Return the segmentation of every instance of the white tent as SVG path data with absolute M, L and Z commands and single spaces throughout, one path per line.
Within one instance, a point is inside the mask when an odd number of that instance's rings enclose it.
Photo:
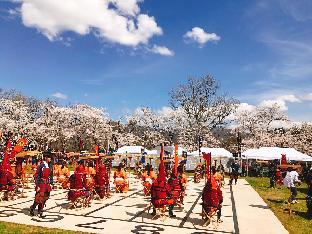
M 158 155 L 158 153 L 156 149 L 151 150 L 147 150 L 146 148 L 145 153 L 148 155 Z
M 201 150 L 201 156 L 199 156 L 199 151 L 194 151 L 189 154 L 187 158 L 186 169 L 187 170 L 194 170 L 195 166 L 201 161 L 203 162 L 202 154 L 203 152 L 207 153 L 211 153 L 213 159 L 216 160 L 217 160 L 217 165 L 220 164 L 220 160 L 223 165 L 226 165 L 228 160 L 233 157 L 231 153 L 223 148 L 214 148 L 202 147 Z
M 258 149 L 251 149 L 247 150 L 242 153 L 242 157 L 246 159 L 251 159 L 268 160 L 281 159 L 283 153 L 284 155 L 285 153 L 287 161 L 288 160 L 299 161 L 312 161 L 312 157 L 309 156 L 302 153 L 298 151 L 293 148 L 289 148 L 271 147 L 262 147 Z
M 168 152 L 172 155 L 174 155 L 174 151 L 175 147 L 173 146 L 164 146 L 164 150 Z M 183 152 L 184 152 L 188 153 L 186 149 L 181 146 L 178 146 L 178 156 L 182 156 Z M 154 149 L 157 151 L 157 155 L 160 155 L 160 149 L 161 147 L 159 146 Z
M 140 158 L 139 156 L 141 155 L 143 147 L 141 146 L 125 146 L 121 147 L 113 154 L 121 156 L 113 159 L 112 164 L 114 166 L 118 166 L 122 161 L 123 159 L 127 159 L 128 163 L 130 163 L 130 166 L 134 168 L 135 164 Z M 136 157 L 132 157 L 130 161 L 129 155 L 130 156 L 132 155 L 136 155 Z
M 124 146 L 120 148 L 114 153 L 117 154 L 141 154 L 142 152 L 142 148 L 144 147 L 140 146 Z
M 245 159 L 249 157 L 251 155 L 257 154 L 255 153 L 260 149 L 254 148 L 251 149 L 248 149 L 245 151 L 241 153 L 242 158 Z
M 230 152 L 223 148 L 214 148 L 202 147 L 201 149 L 201 153 L 211 153 L 212 158 L 232 158 L 233 156 Z M 191 156 L 199 156 L 199 150 L 198 150 L 190 153 Z

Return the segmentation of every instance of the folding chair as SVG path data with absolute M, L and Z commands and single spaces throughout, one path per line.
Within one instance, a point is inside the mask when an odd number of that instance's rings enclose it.
M 77 197 L 72 201 L 73 200 L 70 200 L 68 208 L 69 209 L 73 207 L 76 209 L 81 208 L 86 208 L 91 204 L 93 196 L 92 197 L 92 192 L 88 195 L 83 193 L 87 192 L 83 190 L 79 190 L 71 189 L 69 190 L 75 193 L 80 191 L 81 195 Z
M 124 186 L 120 184 L 117 185 L 116 183 L 115 188 L 115 193 L 122 193 L 123 192 L 123 188 Z
M 161 221 L 165 222 L 164 221 L 167 217 L 167 209 L 166 205 L 158 207 L 155 207 L 151 202 L 150 208 L 149 206 L 149 211 L 152 206 L 153 210 L 155 209 L 156 213 L 155 214 L 152 218 L 153 221 L 156 217 L 158 217 L 162 220 Z
M 209 212 L 207 212 L 202 206 L 202 215 L 203 225 L 204 227 L 209 225 L 210 223 L 214 223 L 215 228 L 218 224 L 217 220 L 216 219 L 216 214 L 218 210 L 218 209 L 213 207 L 209 208 Z
M 16 195 L 14 191 L 5 190 L 1 190 L 3 191 L 0 191 L 0 199 L 1 203 L 3 201 L 10 201 L 15 200 L 15 197 Z M 7 196 L 7 200 L 5 199 Z

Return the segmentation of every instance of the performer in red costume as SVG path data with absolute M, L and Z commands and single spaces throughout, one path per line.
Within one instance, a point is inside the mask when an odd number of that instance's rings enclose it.
M 77 163 L 79 164 L 78 165 L 76 168 L 74 174 L 71 175 L 69 179 L 70 185 L 70 189 L 68 193 L 68 200 L 72 202 L 74 202 L 80 197 L 90 197 L 90 192 L 87 186 L 86 176 L 86 172 L 82 161 L 81 161 Z
M 52 153 L 47 151 L 43 153 L 43 158 L 44 158 L 42 162 L 38 167 L 35 175 L 36 191 L 35 200 L 33 204 L 30 208 L 30 215 L 34 217 L 34 211 L 38 205 L 38 213 L 39 217 L 43 218 L 43 209 L 46 203 L 46 202 L 49 198 L 53 185 L 53 174 L 50 163 L 51 163 Z
M 102 199 L 106 196 L 107 196 L 109 184 L 109 179 L 108 174 L 106 168 L 104 164 L 101 164 L 98 169 L 94 178 L 95 184 L 95 190 L 98 195 L 99 195 L 100 199 Z
M 168 205 L 169 207 L 169 216 L 172 217 L 177 217 L 173 214 L 173 210 L 175 201 L 172 197 L 171 190 L 169 185 L 166 181 L 166 176 L 163 158 L 163 145 L 162 148 L 160 158 L 159 173 L 157 178 L 153 183 L 151 189 L 151 202 L 154 206 L 152 215 L 155 216 L 156 212 L 155 208 L 161 208 Z
M 12 170 L 9 164 L 5 164 L 0 166 L 0 191 L 4 191 L 4 200 L 9 200 L 9 194 L 15 190 L 16 186 L 15 179 L 14 181 L 14 176 L 12 172 Z
M 207 214 L 214 211 L 217 211 L 217 218 L 218 222 L 221 222 L 221 210 L 223 201 L 223 197 L 222 192 L 220 188 L 220 184 L 218 182 L 215 177 L 216 171 L 214 167 L 211 170 L 212 173 L 208 173 L 207 178 L 207 182 L 203 190 L 202 197 L 203 204 L 202 205 L 203 208 Z
M 183 202 L 183 198 L 181 202 L 180 199 L 182 195 L 183 191 L 183 187 L 182 183 L 181 178 L 177 176 L 175 172 L 173 172 L 172 171 L 171 176 L 168 181 L 169 186 L 170 186 L 172 198 L 175 200 L 175 203 L 181 203 Z

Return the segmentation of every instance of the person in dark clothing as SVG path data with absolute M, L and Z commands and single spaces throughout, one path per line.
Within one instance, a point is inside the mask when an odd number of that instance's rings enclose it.
M 232 185 L 234 179 L 234 181 L 236 186 L 237 182 L 237 181 L 239 173 L 240 166 L 237 160 L 235 160 L 231 165 L 231 175 L 229 183 L 229 185 Z

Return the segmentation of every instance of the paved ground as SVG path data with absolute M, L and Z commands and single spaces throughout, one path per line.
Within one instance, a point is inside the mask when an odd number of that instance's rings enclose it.
M 204 233 L 262 233 L 288 233 L 263 201 L 245 180 L 239 180 L 238 184 L 231 187 L 227 185 L 223 190 L 224 200 L 222 214 L 223 223 L 211 225 L 207 227 L 202 227 L 201 212 L 201 193 L 204 183 L 195 184 L 190 180 L 188 185 L 184 208 L 175 208 L 176 218 L 168 218 L 163 221 L 159 219 L 153 220 L 147 210 L 150 200 L 143 195 L 141 183 L 137 179 L 130 177 L 130 191 L 125 194 L 113 194 L 113 197 L 102 201 L 95 200 L 90 208 L 75 210 L 67 209 L 66 191 L 62 190 L 55 190 L 51 192 L 51 197 L 48 201 L 45 210 L 46 217 L 42 219 L 29 216 L 29 208 L 33 201 L 34 193 L 31 189 L 26 192 L 27 197 L 8 202 L 2 202 L 0 205 L 0 220 L 24 224 L 50 227 L 89 232 L 104 233 L 108 234 L 113 233 L 172 233 L 176 232 L 197 234 Z

